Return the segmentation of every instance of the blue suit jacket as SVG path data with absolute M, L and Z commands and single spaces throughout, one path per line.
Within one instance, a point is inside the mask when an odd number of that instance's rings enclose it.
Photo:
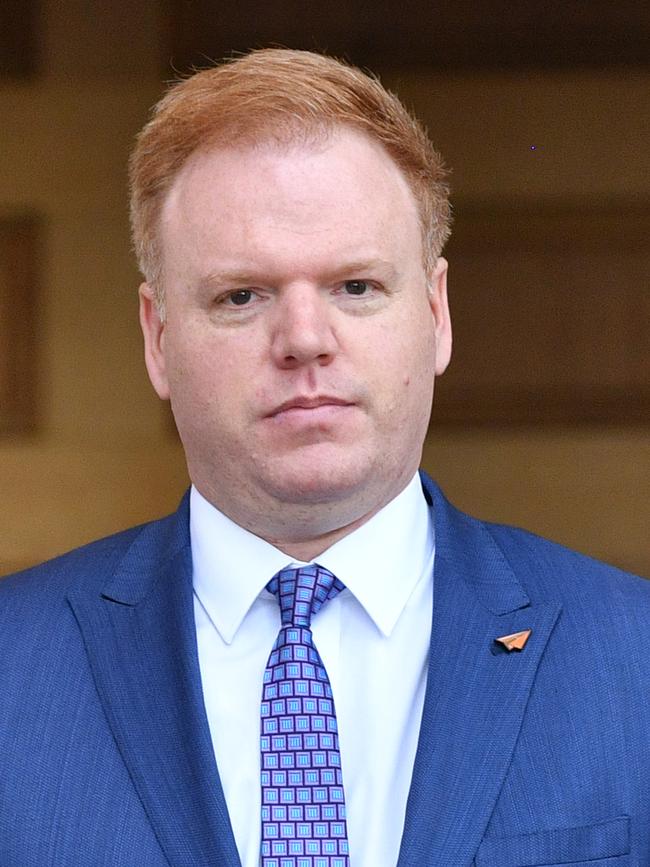
M 398 867 L 435 867 L 585 864 L 612 867 L 650 864 L 650 584 L 519 530 L 473 520 L 452 508 L 426 477 L 425 490 L 434 507 L 436 531 L 433 626 L 423 718 Z M 0 867 L 237 867 L 239 861 L 215 762 L 202 698 L 193 615 L 187 497 L 175 515 L 93 544 L 30 571 L 0 581 Z M 495 637 L 529 628 L 533 633 L 522 652 L 499 650 Z

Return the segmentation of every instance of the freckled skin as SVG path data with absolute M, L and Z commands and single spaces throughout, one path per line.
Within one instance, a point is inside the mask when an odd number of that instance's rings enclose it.
M 428 289 L 422 265 L 421 233 L 414 199 L 402 175 L 381 147 L 358 133 L 341 128 L 319 146 L 281 148 L 271 144 L 254 148 L 213 150 L 194 155 L 177 176 L 162 211 L 162 236 L 167 320 L 160 322 L 147 284 L 141 288 L 141 314 L 148 371 L 159 396 L 170 399 L 186 454 L 191 478 L 203 495 L 232 519 L 296 557 L 311 558 L 370 517 L 405 487 L 418 466 L 431 408 L 434 378 L 446 368 L 452 344 L 446 296 L 446 263 L 441 259 Z

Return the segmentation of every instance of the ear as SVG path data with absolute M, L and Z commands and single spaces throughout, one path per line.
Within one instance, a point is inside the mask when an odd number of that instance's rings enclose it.
M 447 281 L 448 263 L 446 259 L 439 257 L 429 285 L 429 302 L 435 322 L 436 356 L 436 376 L 441 375 L 446 369 L 451 358 L 452 342 L 452 333 L 447 292 Z
M 146 283 L 142 283 L 139 289 L 139 313 L 140 323 L 144 339 L 145 362 L 150 380 L 156 392 L 161 399 L 168 400 L 170 396 L 164 351 L 165 335 L 165 322 L 161 318 L 155 299 L 155 294 L 152 288 Z

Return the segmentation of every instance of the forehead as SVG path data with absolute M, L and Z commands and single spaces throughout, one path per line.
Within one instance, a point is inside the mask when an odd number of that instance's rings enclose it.
M 382 146 L 360 132 L 340 127 L 320 139 L 292 144 L 268 142 L 240 147 L 219 147 L 195 153 L 178 174 L 165 201 L 161 216 L 161 235 L 164 259 L 196 252 L 197 247 L 204 251 L 239 256 L 272 252 L 279 256 L 284 248 L 295 249 L 308 244 L 313 254 L 349 253 L 358 256 L 358 246 L 380 246 L 388 249 L 421 243 L 416 202 L 405 177 Z

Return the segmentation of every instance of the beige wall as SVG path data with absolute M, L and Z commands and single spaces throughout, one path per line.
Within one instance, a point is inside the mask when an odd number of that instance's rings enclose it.
M 44 16 L 46 75 L 33 85 L 0 85 L 1 145 L 0 212 L 29 208 L 45 215 L 46 231 L 39 333 L 41 432 L 31 439 L 0 440 L 0 572 L 48 557 L 69 547 L 173 508 L 186 483 L 181 452 L 170 433 L 167 418 L 146 382 L 136 319 L 138 277 L 129 249 L 125 196 L 125 162 L 132 139 L 161 90 L 159 66 L 160 25 L 156 2 L 97 4 L 97 14 L 89 21 L 80 3 L 48 1 Z M 604 199 L 650 198 L 649 135 L 650 73 L 594 73 L 456 76 L 392 75 L 389 79 L 427 120 L 432 136 L 454 169 L 453 184 L 458 199 L 594 202 Z M 482 516 L 517 523 L 633 569 L 650 573 L 647 537 L 650 472 L 650 429 L 441 429 L 433 427 L 424 462 L 459 505 Z

